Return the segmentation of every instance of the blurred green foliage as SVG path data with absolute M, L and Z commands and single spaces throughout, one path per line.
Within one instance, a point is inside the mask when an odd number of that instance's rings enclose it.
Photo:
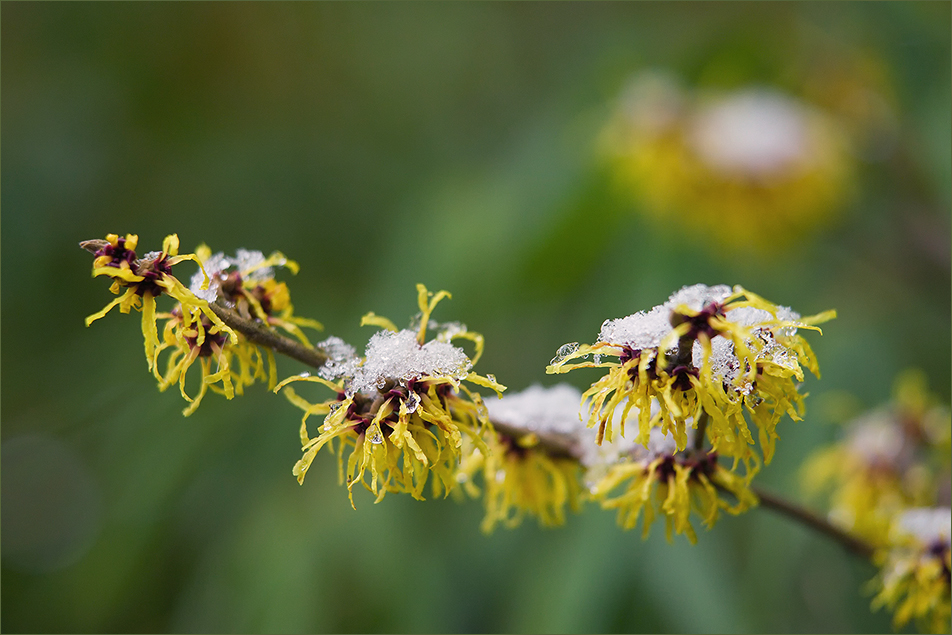
M 186 251 L 205 241 L 215 250 L 279 249 L 302 265 L 290 288 L 297 310 L 360 348 L 372 331 L 358 328 L 360 315 L 372 310 L 398 322 L 415 311 L 415 283 L 454 292 L 435 318 L 463 321 L 487 337 L 479 369 L 518 391 L 535 382 L 553 383 L 542 371 L 561 343 L 592 340 L 603 320 L 651 307 L 685 283 L 737 283 L 808 315 L 835 306 L 841 315 L 812 342 L 825 376 L 809 382 L 808 420 L 781 425 L 777 457 L 758 479 L 764 486 L 798 498 L 797 467 L 810 450 L 837 434 L 824 403 L 846 391 L 864 408 L 885 401 L 898 370 L 918 365 L 946 401 L 950 390 L 950 5 L 946 2 L 824 3 L 239 3 L 3 3 L 2 8 L 2 599 L 4 632 L 530 631 L 535 632 L 879 632 L 889 630 L 889 615 L 870 613 L 861 587 L 875 570 L 809 531 L 762 510 L 723 520 L 696 545 L 618 531 L 612 514 L 591 507 L 561 528 L 543 531 L 532 523 L 487 537 L 479 533 L 480 504 L 387 497 L 379 506 L 363 495 L 351 511 L 331 456 L 320 457 L 303 488 L 290 474 L 299 453 L 299 411 L 261 387 L 232 402 L 212 396 L 187 420 L 177 394 L 159 394 L 145 368 L 137 319 L 115 314 L 85 330 L 82 320 L 111 298 L 76 242 L 110 233 L 138 232 L 143 250 L 158 248 L 165 234 L 177 232 Z M 779 253 L 727 251 L 642 221 L 635 202 L 614 197 L 593 143 L 627 78 L 645 68 L 666 68 L 692 83 L 730 87 L 764 83 L 797 93 L 812 56 L 831 43 L 850 54 L 860 52 L 882 67 L 895 100 L 897 143 L 889 157 L 860 163 L 855 201 L 829 231 Z M 283 376 L 302 368 L 279 359 Z

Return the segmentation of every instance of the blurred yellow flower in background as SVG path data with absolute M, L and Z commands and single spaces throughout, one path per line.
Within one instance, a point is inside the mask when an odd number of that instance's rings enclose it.
M 849 195 L 854 162 L 847 137 L 835 118 L 807 103 L 770 87 L 754 86 L 732 91 L 694 91 L 681 87 L 675 78 L 659 72 L 646 72 L 635 77 L 622 94 L 613 118 L 603 133 L 602 142 L 619 184 L 639 200 L 645 213 L 667 226 L 701 234 L 729 248 L 754 247 L 765 250 L 787 244 L 829 223 L 842 209 Z

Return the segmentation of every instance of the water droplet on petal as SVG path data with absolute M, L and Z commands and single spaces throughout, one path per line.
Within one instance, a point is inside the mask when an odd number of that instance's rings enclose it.
M 378 427 L 374 427 L 368 430 L 369 437 L 369 441 L 373 444 L 379 445 L 383 443 L 383 437 Z
M 415 412 L 419 405 L 421 400 L 417 393 L 410 391 L 407 397 L 406 402 L 407 411 L 411 413 Z
M 564 360 L 564 359 L 578 350 L 580 346 L 578 342 L 571 342 L 563 345 L 559 348 L 555 357 L 551 360 L 550 364 L 557 364 Z

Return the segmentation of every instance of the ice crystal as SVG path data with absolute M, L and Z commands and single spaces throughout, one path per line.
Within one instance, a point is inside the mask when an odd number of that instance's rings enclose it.
M 260 266 L 266 259 L 262 252 L 255 250 L 248 250 L 239 248 L 235 254 L 236 268 L 240 271 L 245 272 L 257 267 L 254 271 L 250 271 L 246 276 L 249 281 L 261 282 L 274 277 L 273 267 L 262 267 Z M 285 263 L 277 263 L 282 265 Z
M 491 419 L 511 426 L 533 431 L 572 434 L 587 428 L 580 418 L 581 391 L 567 384 L 560 384 L 546 388 L 536 384 L 519 393 L 507 394 L 500 399 L 487 400 L 487 406 Z
M 617 435 L 610 444 L 606 442 L 599 446 L 593 443 L 584 447 L 584 452 L 580 461 L 587 470 L 585 478 L 587 484 L 594 486 L 607 472 L 611 466 L 621 462 L 630 461 L 643 464 L 647 466 L 656 459 L 663 456 L 674 456 L 677 452 L 677 445 L 673 436 L 664 433 L 661 429 L 656 427 L 651 430 L 647 447 Z M 694 442 L 695 430 L 689 426 L 687 430 L 687 446 L 692 446 Z
M 608 467 L 630 456 L 638 448 L 642 447 L 629 439 L 616 435 L 611 443 L 607 442 L 598 445 L 594 442 L 583 446 L 583 453 L 579 462 L 588 470 L 587 480 L 596 481 L 602 476 Z
M 724 284 L 711 287 L 701 284 L 684 287 L 670 296 L 666 302 L 647 311 L 641 311 L 623 318 L 606 320 L 603 324 L 599 336 L 599 341 L 629 347 L 636 350 L 657 347 L 672 328 L 670 318 L 672 310 L 683 304 L 692 310 L 698 311 L 711 302 L 720 302 L 732 294 L 732 289 Z
M 421 399 L 417 393 L 412 391 L 408 393 L 406 401 L 406 408 L 409 413 L 414 413 L 417 409 L 421 401 Z
M 913 536 L 926 545 L 935 542 L 941 542 L 949 543 L 952 532 L 952 510 L 948 507 L 935 507 L 931 508 L 916 508 L 905 511 L 899 518 L 899 530 Z
M 190 291 L 200 298 L 210 302 L 217 300 L 221 281 L 226 278 L 228 273 L 235 271 L 242 273 L 245 280 L 256 283 L 263 282 L 274 277 L 274 266 L 261 267 L 267 259 L 261 251 L 239 248 L 234 256 L 230 257 L 221 252 L 217 252 L 202 263 L 205 271 L 209 278 L 209 285 L 207 290 L 200 289 L 205 279 L 201 271 L 195 272 L 190 281 Z M 284 266 L 288 260 L 280 258 L 274 263 L 278 266 Z
M 204 277 L 201 270 L 197 271 L 192 277 L 190 281 L 190 289 L 196 296 L 209 302 L 213 302 L 217 299 L 223 272 L 227 271 L 233 264 L 231 260 L 225 256 L 221 251 L 208 258 L 202 265 L 209 279 L 209 284 L 207 289 L 204 290 L 200 288 L 204 281 Z
M 632 315 L 622 318 L 606 320 L 602 325 L 599 335 L 599 341 L 614 344 L 627 346 L 636 350 L 657 347 L 665 335 L 672 329 L 669 321 L 670 310 L 663 305 L 655 307 L 648 311 L 641 311 Z
M 867 464 L 895 465 L 903 452 L 906 438 L 904 433 L 888 411 L 880 410 L 871 413 L 855 421 L 849 431 L 846 443 L 850 451 L 860 456 Z
M 654 426 L 651 430 L 647 447 L 636 443 L 631 453 L 632 458 L 637 461 L 641 461 L 647 464 L 659 457 L 674 455 L 677 451 L 677 444 L 672 434 L 666 434 L 659 428 Z M 687 427 L 687 447 L 693 445 L 695 433 L 693 428 Z
M 322 378 L 332 381 L 342 377 L 351 377 L 356 373 L 361 361 L 356 355 L 354 348 L 336 336 L 331 336 L 317 344 L 317 348 L 322 349 L 327 356 L 327 360 L 318 372 Z
M 673 309 L 680 305 L 687 305 L 691 310 L 698 311 L 702 309 L 708 304 L 715 302 L 720 302 L 727 298 L 733 292 L 732 288 L 726 285 L 717 285 L 712 287 L 702 284 L 697 284 L 689 286 L 685 286 L 670 296 L 663 306 Z
M 450 322 L 441 324 L 431 320 L 427 327 L 436 332 L 435 338 L 441 341 L 449 342 L 454 337 L 462 333 L 468 333 L 467 325 L 457 322 Z
M 367 392 L 382 388 L 391 380 L 404 383 L 412 379 L 427 376 L 449 376 L 457 380 L 464 379 L 472 365 L 469 359 L 463 350 L 447 342 L 432 340 L 422 345 L 418 343 L 415 332 L 408 330 L 397 331 L 380 331 L 372 336 L 366 348 L 364 364 L 357 370 L 347 389 L 348 394 L 359 392 Z

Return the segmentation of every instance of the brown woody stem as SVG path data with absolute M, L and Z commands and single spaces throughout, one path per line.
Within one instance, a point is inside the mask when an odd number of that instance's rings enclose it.
M 245 336 L 249 341 L 272 349 L 277 352 L 302 362 L 315 368 L 320 368 L 326 363 L 328 356 L 320 349 L 307 347 L 301 343 L 272 331 L 259 322 L 245 319 L 233 310 L 225 307 L 217 302 L 213 302 L 208 305 L 226 325 Z
M 694 441 L 694 451 L 700 451 L 703 447 L 706 430 L 709 418 L 707 411 L 702 410 L 697 420 L 697 424 Z

